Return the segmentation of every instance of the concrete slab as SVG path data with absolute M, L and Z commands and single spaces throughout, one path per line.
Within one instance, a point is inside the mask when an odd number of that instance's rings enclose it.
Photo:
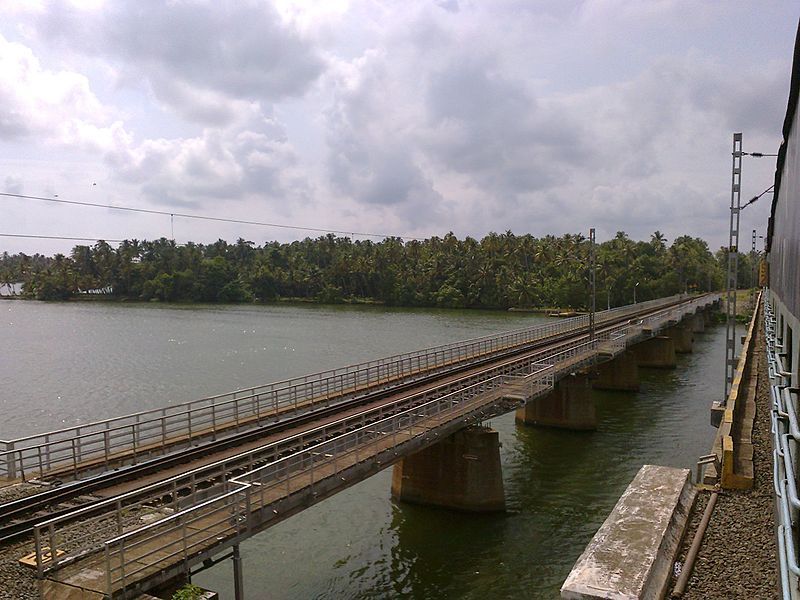
M 576 563 L 561 589 L 561 597 L 567 599 L 607 599 L 622 600 L 662 598 L 666 592 L 674 561 L 696 493 L 691 483 L 689 470 L 650 465 L 645 465 L 640 470 Z
M 41 597 L 50 600 L 104 600 L 104 594 L 95 591 L 73 586 L 65 583 L 48 580 L 44 580 L 42 584 Z

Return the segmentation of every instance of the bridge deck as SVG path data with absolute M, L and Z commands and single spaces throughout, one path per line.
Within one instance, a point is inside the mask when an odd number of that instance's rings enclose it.
M 45 586 L 68 586 L 88 592 L 128 597 L 179 574 L 188 567 L 375 473 L 469 424 L 506 412 L 551 389 L 554 380 L 595 360 L 606 360 L 624 350 L 625 346 L 650 335 L 713 299 L 703 298 L 655 313 L 634 325 L 623 324 L 605 332 L 603 339 L 587 341 L 586 336 L 547 352 L 540 350 L 491 368 L 476 368 L 465 374 L 451 375 L 417 393 L 402 392 L 368 405 L 344 410 L 316 421 L 314 437 L 303 438 L 307 425 L 294 432 L 285 431 L 224 453 L 263 452 L 257 460 L 252 453 L 243 467 L 209 470 L 209 481 L 216 481 L 211 489 L 200 490 L 191 478 L 192 498 L 179 500 L 176 486 L 188 485 L 182 480 L 169 488 L 156 484 L 151 494 L 127 505 L 113 495 L 127 490 L 130 496 L 152 479 L 170 481 L 168 472 L 106 491 L 116 505 L 116 517 L 102 517 L 108 522 L 98 526 L 103 544 L 86 540 L 83 547 L 70 548 L 62 564 L 43 565 L 39 572 L 46 575 Z M 59 527 L 70 528 L 70 518 L 57 518 L 37 527 L 38 554 L 48 542 L 59 549 Z M 219 455 L 202 459 L 203 464 L 219 463 Z M 78 523 L 80 514 L 71 518 Z
M 274 514 L 274 508 L 293 496 L 302 497 L 315 488 L 325 488 L 329 482 L 337 480 L 341 473 L 350 471 L 364 464 L 373 463 L 384 469 L 407 453 L 394 452 L 400 445 L 395 436 L 385 435 L 367 441 L 310 470 L 301 470 L 291 473 L 286 479 L 267 485 L 256 485 L 246 494 L 242 492 L 229 502 L 221 502 L 175 523 L 171 521 L 151 528 L 145 537 L 107 556 L 103 553 L 97 553 L 57 571 L 48 579 L 87 591 L 105 593 L 108 589 L 108 574 L 110 570 L 112 594 L 136 587 L 138 582 L 181 568 L 187 558 L 202 555 L 229 545 L 243 533 L 240 524 L 249 522 L 260 530 L 278 521 L 265 515 Z M 447 413 L 428 417 L 403 430 L 404 441 L 432 434 L 456 420 L 510 396 L 514 398 L 530 397 L 548 390 L 546 385 L 532 387 L 520 382 L 513 382 L 463 402 Z M 587 359 L 587 355 L 570 358 L 570 364 L 576 365 Z M 388 453 L 396 454 L 394 461 L 379 460 Z M 347 487 L 348 481 L 341 481 L 335 488 Z M 162 516 L 170 517 L 167 510 Z

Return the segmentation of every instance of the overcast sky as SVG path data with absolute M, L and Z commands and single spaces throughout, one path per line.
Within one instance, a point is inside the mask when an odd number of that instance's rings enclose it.
M 50 2 L 0 1 L 0 192 L 352 231 L 424 237 L 453 233 L 481 237 L 490 231 L 555 235 L 597 228 L 600 241 L 622 229 L 638 240 L 659 229 L 671 240 L 682 233 L 705 237 L 714 249 L 727 242 L 732 132 L 743 131 L 745 151 L 777 152 L 788 93 L 792 50 L 800 9 L 793 1 L 591 0 L 290 1 Z M 171 235 L 171 218 L 0 197 L 0 233 L 151 239 Z M 302 231 L 174 219 L 176 241 L 290 240 L 306 237 Z M 743 198 L 750 198 L 772 184 L 775 158 L 743 159 Z M 0 238 L 0 250 L 49 253 L 69 250 L 75 242 Z M 764 229 L 771 195 L 743 212 L 742 245 L 749 249 L 751 228 Z

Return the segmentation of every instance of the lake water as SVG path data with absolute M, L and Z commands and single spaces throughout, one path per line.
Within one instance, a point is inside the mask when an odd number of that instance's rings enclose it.
M 642 388 L 637 394 L 596 392 L 599 426 L 596 432 L 572 432 L 516 425 L 512 413 L 491 421 L 499 432 L 508 511 L 503 515 L 478 516 L 394 503 L 390 497 L 390 468 L 242 543 L 246 598 L 428 598 L 432 599 L 555 598 L 569 570 L 640 466 L 646 463 L 688 467 L 709 450 L 715 430 L 709 426 L 709 403 L 721 395 L 725 332 L 721 326 L 695 336 L 695 353 L 681 356 L 674 371 L 641 370 Z M 72 425 L 406 351 L 531 325 L 545 318 L 519 313 L 388 309 L 377 307 L 265 306 L 175 306 L 89 302 L 53 304 L 10 300 L 0 302 L 0 439 Z M 222 598 L 233 598 L 231 564 L 228 560 L 194 577 L 196 584 L 220 591 Z

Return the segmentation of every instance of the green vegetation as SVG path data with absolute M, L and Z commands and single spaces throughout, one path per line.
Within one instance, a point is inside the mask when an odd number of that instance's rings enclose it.
M 511 307 L 564 307 L 585 308 L 589 302 L 588 279 L 589 241 L 582 235 L 546 236 L 538 239 L 530 235 L 515 236 L 511 231 L 501 234 L 491 233 L 479 241 L 469 237 L 460 241 L 452 233 L 418 242 L 389 238 L 380 242 L 356 241 L 331 235 L 284 244 L 270 242 L 258 247 L 240 238 L 234 245 L 221 240 L 209 245 L 190 243 L 180 246 L 164 238 L 153 241 L 124 241 L 116 248 L 101 240 L 93 246 L 76 246 L 69 256 L 58 254 L 52 257 L 3 254 L 0 263 L 0 283 L 23 282 L 23 296 L 43 300 L 62 300 L 72 298 L 87 290 L 107 289 L 113 297 L 124 299 L 202 302 L 243 302 L 293 299 L 328 303 L 351 302 L 374 302 L 392 305 L 507 309 Z M 634 241 L 621 231 L 614 238 L 597 246 L 597 308 L 632 303 L 635 283 L 637 299 L 641 301 L 685 291 L 718 290 L 723 284 L 724 249 L 713 256 L 704 240 L 687 236 L 679 237 L 668 247 L 662 234 L 655 232 L 649 241 Z M 743 287 L 750 286 L 752 257 L 740 255 L 740 281 Z
M 172 596 L 171 600 L 200 600 L 203 596 L 204 590 L 198 586 L 191 584 L 186 584 L 177 590 Z

